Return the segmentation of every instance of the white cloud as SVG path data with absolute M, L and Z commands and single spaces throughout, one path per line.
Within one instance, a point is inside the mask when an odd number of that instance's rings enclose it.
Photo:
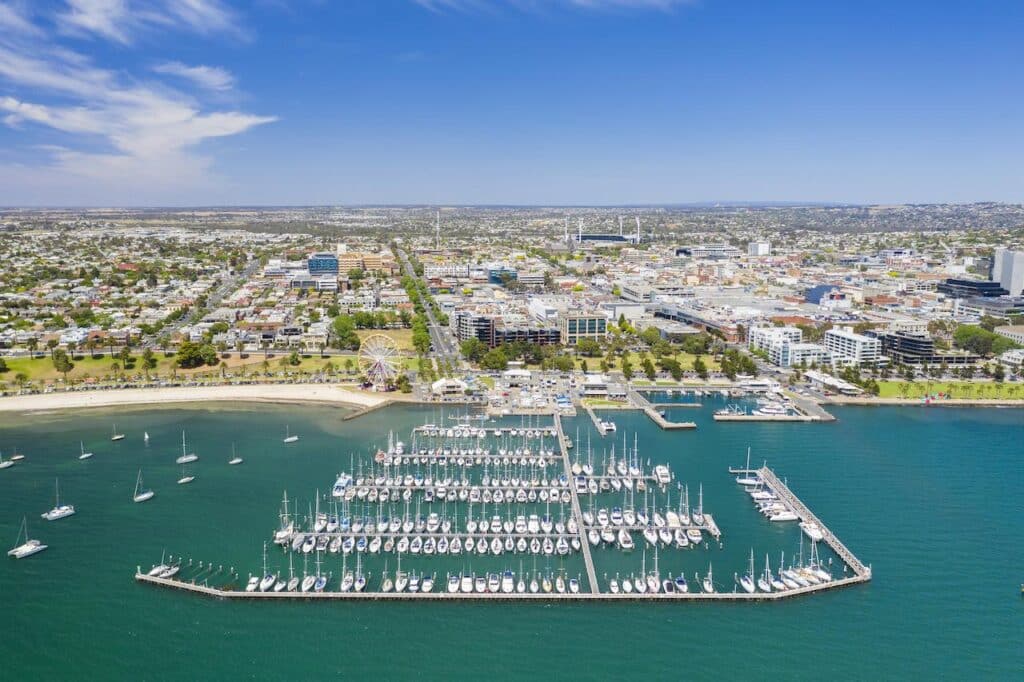
M 0 2 L 0 30 L 6 31 L 29 36 L 37 36 L 42 34 L 42 31 L 29 20 L 26 9 L 23 5 L 6 2 Z
M 507 6 L 522 10 L 532 11 L 550 9 L 557 6 L 590 10 L 657 10 L 666 11 L 680 6 L 697 4 L 698 0 L 411 0 L 416 4 L 435 12 L 450 10 L 461 11 L 491 9 L 502 6 Z
M 177 61 L 169 61 L 156 66 L 152 69 L 158 73 L 177 76 L 189 80 L 206 89 L 218 91 L 230 90 L 234 84 L 234 77 L 225 69 L 218 67 L 202 65 L 190 66 Z
M 20 197 L 49 196 L 48 202 L 159 202 L 161 197 L 215 187 L 223 182 L 214 172 L 214 159 L 201 151 L 204 142 L 240 134 L 277 119 L 237 110 L 216 111 L 203 102 L 202 92 L 229 90 L 235 81 L 229 72 L 216 66 L 191 66 L 175 61 L 162 62 L 152 71 L 182 79 L 178 88 L 155 77 L 137 78 L 123 71 L 104 68 L 85 55 L 47 40 L 34 23 L 18 35 L 0 30 L 0 119 L 7 126 L 34 132 L 60 144 L 6 149 L 1 154 L 9 159 L 24 154 L 44 154 L 35 164 L 0 162 L 0 203 L 26 203 Z M 115 0 L 77 0 L 77 7 L 104 8 L 108 21 L 93 13 L 92 32 L 115 40 L 132 35 L 118 18 Z M 176 11 L 186 25 L 201 21 L 205 10 L 217 4 L 202 0 L 179 0 Z M 0 22 L 9 15 L 0 12 Z
M 61 31 L 67 34 L 79 36 L 94 36 L 115 41 L 122 44 L 131 44 L 138 33 L 155 30 L 180 29 L 202 34 L 225 32 L 241 35 L 235 16 L 220 0 L 66 0 L 67 9 L 57 15 L 56 22 Z

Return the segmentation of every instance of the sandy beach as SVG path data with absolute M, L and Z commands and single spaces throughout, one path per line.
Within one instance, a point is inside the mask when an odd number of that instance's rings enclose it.
M 125 389 L 98 391 L 65 392 L 6 397 L 0 398 L 0 412 L 32 412 L 130 405 L 155 405 L 160 404 L 216 401 L 337 404 L 351 407 L 372 408 L 390 400 L 388 396 L 363 393 L 328 384 L 254 384 L 250 385 Z

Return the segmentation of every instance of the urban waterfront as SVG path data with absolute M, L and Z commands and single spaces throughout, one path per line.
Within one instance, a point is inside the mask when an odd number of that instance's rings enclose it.
M 700 426 L 693 432 L 663 432 L 640 412 L 603 412 L 619 430 L 602 440 L 585 415 L 563 423 L 583 454 L 589 437 L 596 456 L 636 431 L 641 458 L 670 465 L 679 482 L 704 489 L 705 504 L 723 530 L 722 546 L 684 552 L 662 565 L 691 573 L 713 562 L 721 584 L 744 571 L 752 547 L 760 570 L 765 552 L 798 551 L 796 524 L 768 524 L 753 508 L 726 468 L 743 464 L 750 445 L 755 466 L 766 461 L 874 572 L 870 584 L 768 604 L 711 604 L 261 603 L 225 602 L 134 584 L 135 566 L 156 564 L 164 551 L 237 567 L 242 576 L 261 571 L 263 543 L 275 526 L 282 489 L 303 507 L 330 487 L 338 471 L 386 444 L 389 429 L 406 441 L 414 425 L 442 420 L 439 408 L 389 408 L 347 422 L 339 409 L 243 405 L 83 412 L 3 420 L 0 448 L 27 456 L 0 476 L 0 533 L 13 539 L 25 514 L 32 534 L 51 547 L 31 560 L 0 562 L 0 606 L 8 615 L 0 650 L 15 677 L 192 678 L 201 677 L 306 678 L 330 675 L 514 679 L 525 673 L 603 679 L 641 676 L 777 674 L 809 678 L 831 669 L 852 677 L 936 676 L 1009 677 L 1022 668 L 1019 644 L 1024 523 L 1011 509 L 1024 474 L 1021 458 L 1024 411 L 941 408 L 840 408 L 834 424 L 714 424 L 709 406 L 685 409 Z M 49 524 L 38 516 L 52 505 L 54 477 L 60 477 L 63 498 L 79 510 L 74 517 Z M 201 459 L 193 466 L 194 484 L 177 486 L 181 429 Z M 157 497 L 142 506 L 130 502 L 138 468 Z M 639 550 L 607 567 L 597 551 L 598 571 L 639 569 Z M 290 447 L 280 443 L 286 428 L 302 438 Z M 245 464 L 228 467 L 233 442 Z M 79 461 L 79 439 L 95 457 Z M 126 440 L 109 441 L 114 421 Z M 279 569 L 282 555 L 275 548 L 269 559 Z M 519 557 L 503 562 L 517 570 Z

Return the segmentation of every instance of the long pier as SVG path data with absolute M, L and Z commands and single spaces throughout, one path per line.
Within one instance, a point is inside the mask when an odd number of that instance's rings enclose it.
M 587 572 L 589 586 L 591 594 L 598 594 L 600 590 L 588 541 L 584 534 L 582 512 L 575 486 L 569 486 L 572 503 L 572 511 L 577 524 L 577 531 L 581 544 L 581 548 Z M 572 477 L 568 451 L 565 446 L 564 434 L 560 417 L 555 415 L 554 420 L 566 477 Z
M 763 467 L 755 471 L 761 480 L 800 517 L 801 521 L 814 523 L 820 528 L 823 535 L 823 539 L 855 574 L 855 578 L 860 581 L 867 581 L 871 579 L 872 572 L 870 567 L 863 564 L 838 538 L 823 522 L 810 511 L 788 487 L 785 483 L 780 480 L 770 468 Z
M 865 581 L 863 577 L 855 576 L 781 592 L 761 593 L 732 592 L 640 593 L 581 592 L 577 593 L 461 593 L 438 592 L 420 593 L 348 592 L 329 591 L 317 592 L 248 592 L 241 590 L 227 590 L 170 578 L 160 578 L 147 575 L 139 567 L 134 577 L 137 582 L 223 599 L 267 600 L 390 601 L 524 601 L 547 602 L 570 601 L 624 601 L 667 602 L 679 601 L 744 602 L 773 601 L 850 586 Z

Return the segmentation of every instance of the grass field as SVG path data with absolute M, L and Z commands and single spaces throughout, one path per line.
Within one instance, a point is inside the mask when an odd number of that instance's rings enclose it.
M 388 337 L 395 341 L 400 351 L 413 351 L 412 340 L 412 329 L 389 329 L 387 330 L 355 330 L 361 340 L 369 336 L 376 334 L 380 334 Z
M 688 371 L 693 369 L 693 363 L 697 356 L 681 352 L 674 356 L 679 362 L 684 371 Z M 709 371 L 716 371 L 721 368 L 718 362 L 712 355 L 702 355 L 702 360 Z M 634 372 L 638 374 L 642 373 L 641 365 L 642 361 L 642 356 L 636 353 L 630 352 L 628 357 L 634 368 Z M 594 364 L 599 365 L 600 358 L 588 359 L 588 364 Z M 620 362 L 616 357 L 613 369 L 620 369 Z M 650 356 L 656 367 L 658 364 L 654 357 Z
M 940 393 L 956 399 L 1015 399 L 1024 400 L 1024 385 L 1013 383 L 981 382 L 950 382 L 936 381 L 932 382 L 920 381 L 911 382 L 899 381 L 879 382 L 879 398 L 922 398 L 928 396 L 935 396 Z

